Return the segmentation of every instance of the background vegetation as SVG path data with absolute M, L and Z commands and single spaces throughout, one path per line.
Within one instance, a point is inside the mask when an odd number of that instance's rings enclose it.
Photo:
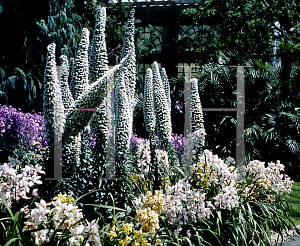
M 199 90 L 203 107 L 236 107 L 236 71 L 223 66 L 232 64 L 251 65 L 252 69 L 245 69 L 246 98 L 245 131 L 247 160 L 257 158 L 267 161 L 280 159 L 286 166 L 288 174 L 295 180 L 299 180 L 299 160 L 300 154 L 299 141 L 299 60 L 299 7 L 294 1 L 284 0 L 274 3 L 267 0 L 252 1 L 246 0 L 240 2 L 207 0 L 200 3 L 198 8 L 188 8 L 180 14 L 177 24 L 188 23 L 192 27 L 202 27 L 197 35 L 186 32 L 175 40 L 179 51 L 190 50 L 198 53 L 195 64 L 201 65 L 206 64 L 209 69 L 195 74 L 199 79 Z M 0 29 L 2 37 L 0 41 L 0 103 L 19 108 L 26 112 L 32 111 L 42 112 L 43 77 L 45 64 L 46 47 L 52 41 L 58 45 L 57 51 L 68 56 L 71 66 L 76 52 L 82 26 L 87 26 L 92 31 L 94 24 L 94 9 L 101 1 L 58 0 L 40 1 L 18 0 L 0 0 Z M 204 117 L 207 134 L 207 147 L 221 156 L 235 156 L 235 114 L 227 112 L 217 114 L 213 112 L 205 112 Z M 127 16 L 132 4 L 126 9 L 124 4 L 119 4 L 114 8 L 108 9 L 106 30 L 109 65 L 118 63 L 121 48 L 120 44 L 123 36 Z M 183 87 L 184 79 L 179 77 L 170 78 L 172 103 L 172 121 L 173 131 L 179 134 L 183 132 L 184 112 Z M 140 26 L 137 30 L 137 59 L 143 55 L 153 52 L 154 47 L 151 39 L 141 42 L 143 36 Z M 275 69 L 265 63 L 281 58 L 281 67 Z M 138 74 L 137 92 L 143 92 L 143 74 Z M 136 120 L 142 120 L 141 110 L 136 110 Z M 275 41 L 279 44 L 278 49 L 274 55 Z M 145 136 L 144 130 L 139 130 L 138 135 Z

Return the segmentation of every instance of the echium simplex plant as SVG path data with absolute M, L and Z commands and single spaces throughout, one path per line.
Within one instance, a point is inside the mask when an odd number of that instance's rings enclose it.
M 116 140 L 115 144 L 116 156 L 118 161 L 123 159 L 129 148 L 130 141 L 132 130 L 132 125 L 130 121 L 130 105 L 126 88 L 124 77 L 124 73 L 126 73 L 127 67 L 121 69 L 121 70 L 116 83 L 116 106 L 115 104 L 116 110 L 116 129 L 115 127 L 116 135 Z
M 83 27 L 81 40 L 80 40 L 78 52 L 75 60 L 74 75 L 73 73 L 72 83 L 74 87 L 74 99 L 76 100 L 79 96 L 83 94 L 87 88 L 89 84 L 89 70 L 96 70 L 94 69 L 89 69 L 89 62 L 88 58 L 89 56 L 88 52 L 89 46 L 89 30 Z M 78 135 L 73 137 L 72 142 L 77 148 L 77 146 L 81 148 L 79 152 L 80 156 L 80 159 L 84 160 L 84 161 L 87 166 L 92 159 L 87 156 L 90 156 L 91 150 L 89 144 L 88 135 L 90 128 L 89 122 Z M 75 140 L 81 140 L 80 147 Z M 95 54 L 98 52 L 92 52 Z M 93 64 L 96 66 L 99 64 Z M 77 165 L 80 163 L 76 163 Z M 78 154 L 78 152 L 75 153 Z M 95 48 L 95 43 L 94 46 Z
M 92 83 L 103 75 L 108 69 L 108 60 L 106 44 L 105 37 L 106 13 L 106 7 L 98 6 L 96 11 L 95 20 L 94 34 L 91 42 L 89 48 L 89 62 L 90 66 L 89 75 L 89 82 Z M 107 100 L 103 100 L 100 106 L 93 115 L 91 122 L 91 128 L 93 132 L 99 135 L 100 131 L 103 133 L 100 135 L 106 135 L 107 131 L 107 117 L 106 106 Z
M 85 91 L 88 84 L 89 64 L 88 58 L 89 36 L 89 31 L 87 28 L 83 28 L 78 50 L 77 55 L 75 61 L 72 79 L 71 84 L 73 88 L 73 99 L 71 94 L 65 95 L 69 97 L 63 97 L 66 101 L 65 103 L 67 104 L 67 101 L 74 101 Z M 81 152 L 81 131 L 78 134 L 71 137 L 67 144 L 63 145 L 64 151 L 63 150 L 64 159 L 68 167 L 75 164 L 77 165 L 81 164 L 79 163 Z M 75 102 L 68 108 L 68 110 L 74 110 Z
M 44 75 L 44 101 L 43 106 L 44 110 L 43 111 L 46 131 L 48 143 L 51 145 L 51 142 L 53 145 L 53 141 L 58 141 L 59 139 L 53 139 L 55 131 L 57 138 L 59 138 L 63 131 L 65 115 L 64 114 L 64 107 L 62 101 L 62 96 L 56 68 L 55 54 L 55 50 L 56 44 L 50 44 L 47 48 L 48 52 L 47 56 L 46 67 Z
M 69 66 L 67 57 L 63 54 L 60 58 L 61 64 L 61 73 L 60 78 L 62 95 L 63 103 L 66 111 L 67 110 L 73 110 L 75 106 L 75 102 L 69 88 L 68 80 L 69 74 Z M 68 144 L 64 145 L 64 154 L 63 152 L 64 157 L 63 157 L 65 162 L 70 165 L 75 164 L 79 165 L 80 156 L 81 152 L 81 135 L 79 134 L 75 136 L 70 136 L 71 140 Z
M 187 173 L 190 173 L 190 164 L 202 154 L 205 143 L 205 135 L 206 135 L 204 127 L 204 122 L 202 108 L 200 99 L 198 91 L 198 80 L 195 78 L 191 80 L 192 85 L 191 86 L 192 91 L 191 94 L 191 128 L 192 132 L 185 138 L 184 147 L 184 158 L 185 166 Z
M 198 90 L 198 80 L 195 78 L 194 77 L 191 81 L 191 86 L 192 90 L 191 97 L 191 122 L 192 132 L 197 131 L 195 130 L 203 129 L 204 132 L 204 122 L 202 109 L 201 102 Z
M 128 66 L 128 70 L 126 74 L 124 74 L 128 79 L 128 84 L 126 84 L 126 88 L 130 105 L 131 112 L 132 110 L 133 112 L 134 104 L 136 80 L 136 67 L 135 46 L 134 38 L 135 28 L 135 19 L 134 17 L 135 9 L 132 9 L 129 14 L 129 18 L 126 27 L 125 35 L 121 52 L 121 57 L 119 58 L 123 59 L 126 55 L 131 54 L 128 63 L 127 68 Z
M 162 68 L 161 71 L 161 78 L 163 83 L 166 96 L 169 104 L 170 110 L 171 113 L 171 103 L 170 88 L 169 80 L 166 72 L 165 68 Z
M 95 20 L 94 34 L 89 48 L 89 62 L 90 66 L 89 75 L 89 79 L 90 83 L 94 82 L 97 79 L 103 75 L 108 69 L 108 61 L 106 44 L 105 39 L 106 12 L 106 8 L 104 7 L 98 6 L 96 11 Z
M 72 75 L 71 85 L 72 85 L 71 93 L 67 92 L 67 87 L 66 79 L 67 75 L 65 69 L 62 67 L 62 88 L 60 88 L 56 70 L 55 55 L 55 44 L 50 44 L 48 47 L 48 51 L 47 64 L 45 72 L 44 111 L 45 119 L 49 121 L 46 126 L 47 136 L 52 140 L 49 142 L 53 144 L 54 120 L 54 112 L 59 112 L 55 122 L 60 124 L 57 128 L 63 130 L 63 142 L 64 150 L 69 144 L 71 145 L 77 141 L 76 137 L 83 133 L 86 126 L 88 126 L 94 111 L 84 111 L 84 109 L 92 109 L 100 106 L 104 99 L 107 93 L 107 82 L 111 80 L 115 72 L 122 69 L 128 74 L 128 68 L 126 71 L 125 67 L 132 62 L 134 55 L 133 53 L 134 49 L 127 49 L 127 53 L 117 66 L 101 75 L 94 81 L 89 81 L 89 71 L 93 65 L 89 65 L 88 57 L 89 39 L 89 32 L 85 27 L 82 32 L 82 35 Z M 67 110 L 64 112 L 64 106 L 60 99 L 61 95 L 61 89 L 63 92 L 63 99 Z M 66 61 L 63 57 L 62 62 L 62 66 L 68 67 Z M 132 78 L 127 75 L 127 77 L 133 84 Z M 130 92 L 126 89 L 126 94 L 133 94 Z M 73 92 L 73 100 L 71 94 Z M 74 151 L 72 156 L 75 156 Z
M 171 117 L 169 104 L 166 96 L 164 88 L 159 71 L 158 65 L 156 61 L 155 63 L 154 61 L 152 69 L 153 77 L 153 85 L 154 105 L 156 116 L 157 127 L 157 131 L 159 139 L 163 142 L 163 145 L 167 146 L 170 144 L 171 140 L 171 131 L 172 133 L 171 124 Z
M 121 53 L 121 60 L 128 56 L 128 58 L 126 61 L 126 65 L 120 69 L 119 73 L 117 74 L 116 85 L 116 141 L 115 145 L 116 153 L 117 160 L 121 160 L 127 152 L 129 148 L 132 131 L 133 112 L 134 106 L 136 78 L 136 69 L 135 46 L 134 39 L 135 21 L 134 14 L 135 10 L 133 8 L 129 14 L 129 18 L 126 27 L 122 50 Z
M 64 106 L 66 110 L 74 108 L 75 104 L 73 97 L 70 90 L 68 82 L 69 74 L 69 65 L 68 61 L 67 56 L 63 55 L 60 57 L 61 67 L 61 71 L 60 78 L 62 97 Z
M 77 100 L 79 96 L 83 93 L 86 88 L 88 84 L 89 64 L 88 58 L 89 36 L 89 31 L 87 28 L 83 28 L 78 50 L 77 55 L 75 60 L 73 78 L 72 76 L 71 86 L 74 100 Z
M 155 134 L 156 124 L 156 117 L 154 108 L 153 89 L 153 79 L 152 72 L 151 68 L 148 68 L 146 73 L 144 87 L 144 91 L 143 108 L 144 120 L 146 128 L 147 131 L 150 137 Z

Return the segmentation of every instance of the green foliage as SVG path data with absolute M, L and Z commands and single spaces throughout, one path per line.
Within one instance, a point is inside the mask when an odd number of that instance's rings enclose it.
M 296 182 L 293 184 L 293 188 L 291 193 L 286 195 L 287 205 L 287 209 L 289 209 L 291 217 L 291 219 L 295 225 L 298 225 L 300 222 L 300 183 L 298 182 Z
M 80 37 L 81 17 L 72 12 L 73 4 L 73 0 L 53 1 L 29 1 L 25 0 L 7 1 L 2 1 L 1 25 L 1 33 L 8 38 L 0 40 L 0 46 L 6 48 L 1 50 L 0 57 L 0 66 L 5 72 L 5 77 L 2 76 L 2 86 L 1 90 L 6 93 L 8 99 L 7 104 L 11 105 L 17 108 L 21 108 L 26 111 L 34 110 L 39 112 L 42 111 L 42 85 L 43 75 L 46 59 L 45 53 L 47 45 L 51 42 L 56 42 L 58 45 L 58 51 L 68 56 L 69 58 L 74 57 Z M 15 91 L 12 83 L 16 83 Z M 31 8 L 34 4 L 35 8 Z
M 285 95 L 281 80 L 283 71 L 283 68 L 275 68 L 259 60 L 249 60 L 243 64 L 252 67 L 244 69 L 245 79 L 245 130 L 246 160 L 250 160 L 260 158 L 266 161 L 272 157 L 280 160 L 286 164 L 287 172 L 291 175 L 294 180 L 298 179 L 299 137 L 299 115 L 297 102 L 300 95 L 293 90 L 299 87 L 295 82 L 299 75 L 299 63 L 296 59 L 292 64 L 291 76 L 288 82 L 291 93 Z M 218 63 L 208 63 L 202 67 L 206 68 L 198 73 L 199 79 L 199 93 L 204 108 L 212 108 L 216 107 L 225 108 L 232 108 L 236 107 L 236 69 L 228 67 L 237 56 L 232 52 L 225 55 L 221 54 Z M 235 142 L 236 114 L 233 112 L 225 112 L 221 113 L 211 112 L 204 112 L 205 123 L 213 127 L 207 127 L 207 147 L 212 148 L 224 158 L 229 155 L 235 157 Z M 264 149 L 267 143 L 268 150 Z M 216 136 L 224 136 L 221 138 Z
M 281 44 L 281 52 L 299 52 L 297 32 L 299 31 L 297 28 L 298 22 L 299 10 L 294 2 L 286 1 L 281 1 L 279 4 L 262 0 L 258 1 L 254 1 L 245 0 L 237 2 L 231 1 L 225 1 L 207 0 L 196 8 L 189 8 L 182 11 L 182 21 L 188 21 L 194 25 L 209 25 L 209 29 L 202 29 L 201 32 L 202 37 L 201 41 L 193 40 L 187 35 L 184 35 L 193 43 L 188 43 L 184 42 L 180 43 L 183 47 L 194 45 L 211 54 L 220 51 L 226 52 L 233 47 L 238 51 L 239 55 L 238 59 L 241 61 L 251 57 L 259 56 L 266 57 L 272 53 L 272 29 L 275 28 L 275 21 L 279 21 L 281 25 L 280 31 L 282 32 L 283 41 Z
M 114 65 L 121 61 L 120 60 L 122 46 L 126 25 L 126 21 L 129 17 L 129 13 L 133 6 L 133 4 L 128 4 L 130 5 L 126 8 L 127 5 L 122 3 L 112 4 L 111 8 L 107 9 L 107 17 L 106 32 L 107 48 L 108 58 L 109 64 Z

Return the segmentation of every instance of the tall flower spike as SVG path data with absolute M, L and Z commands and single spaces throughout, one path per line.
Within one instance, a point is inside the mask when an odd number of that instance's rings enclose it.
M 122 50 L 121 53 L 121 59 L 123 59 L 127 54 L 131 54 L 128 63 L 128 70 L 127 74 L 124 74 L 124 76 L 128 77 L 128 84 L 126 84 L 127 93 L 130 105 L 130 107 L 133 111 L 134 105 L 134 98 L 136 82 L 136 66 L 135 45 L 134 41 L 135 25 L 135 19 L 134 17 L 135 9 L 132 9 L 129 14 L 129 18 L 126 27 Z
M 64 168 L 68 173 L 72 173 L 75 171 L 74 167 L 80 165 L 81 147 L 81 133 L 79 133 L 75 136 L 72 136 L 70 137 L 68 142 L 64 141 L 63 144 L 63 152 Z
M 108 61 L 106 44 L 105 39 L 106 12 L 106 8 L 104 7 L 98 6 L 96 10 L 95 21 L 94 33 L 91 44 L 89 50 L 89 83 L 95 82 L 98 79 L 108 70 Z M 108 100 L 104 100 L 100 106 L 94 113 L 92 117 L 91 122 L 92 131 L 97 134 L 101 131 L 105 135 L 107 131 L 107 122 L 106 101 Z
M 170 88 L 169 80 L 167 75 L 166 72 L 165 68 L 162 68 L 161 71 L 161 77 L 163 84 L 165 92 L 165 94 L 167 98 L 169 104 L 170 110 L 171 113 L 171 103 Z
M 115 134 L 116 139 L 115 144 L 116 154 L 117 160 L 123 160 L 124 156 L 129 148 L 130 141 L 132 130 L 132 125 L 130 119 L 130 107 L 125 85 L 123 73 L 127 71 L 123 67 L 119 74 L 116 84 L 116 126 L 115 130 L 116 136 Z
M 65 112 L 66 114 L 68 110 L 74 110 L 75 104 L 75 102 L 69 88 L 68 82 L 69 72 L 69 66 L 67 57 L 63 54 L 60 58 L 61 62 L 61 73 L 60 78 L 62 94 L 63 103 L 65 108 Z M 75 165 L 78 166 L 79 164 L 80 157 L 81 151 L 81 136 L 79 132 L 77 136 L 73 136 L 71 137 L 71 141 L 67 144 L 63 144 L 63 155 L 64 165 L 65 163 L 67 168 Z M 74 171 L 75 170 L 71 170 L 70 172 Z
M 157 127 L 158 137 L 165 143 L 170 143 L 171 141 L 171 131 L 172 133 L 171 124 L 171 118 L 169 104 L 166 96 L 165 93 L 164 87 L 161 79 L 157 62 L 154 62 L 152 67 L 153 77 L 154 99 L 154 106 L 156 115 L 157 123 Z
M 73 97 L 70 91 L 68 82 L 69 74 L 69 66 L 67 56 L 63 55 L 60 57 L 61 63 L 61 73 L 60 77 L 62 96 L 63 102 L 65 109 L 67 109 L 74 108 L 75 104 Z
M 48 140 L 48 143 L 52 144 L 56 141 L 61 139 L 54 139 L 54 132 L 56 132 L 56 136 L 59 137 L 63 130 L 64 124 L 65 123 L 64 118 L 64 107 L 63 107 L 61 91 L 56 68 L 55 53 L 55 49 L 56 45 L 53 43 L 48 45 L 47 50 L 48 51 L 45 71 L 44 76 L 44 92 L 43 97 L 44 101 L 43 106 L 43 113 L 44 115 L 46 132 Z
M 90 128 L 89 124 L 88 126 L 84 128 L 83 132 L 81 134 L 81 153 L 80 160 L 83 165 L 87 168 L 89 167 L 92 161 L 91 154 L 92 156 L 92 151 L 89 139 Z
M 88 85 L 88 58 L 89 36 L 89 31 L 87 28 L 83 28 L 81 38 L 79 45 L 78 52 L 75 61 L 73 75 L 71 86 L 71 91 L 73 95 L 74 100 L 76 100 L 85 90 Z
M 112 69 L 107 71 L 104 75 L 95 82 L 89 85 L 85 91 L 80 96 L 75 102 L 75 108 L 82 109 L 92 109 L 100 106 L 107 92 L 107 79 L 111 79 L 112 75 L 121 68 L 122 68 L 129 58 L 129 53 L 125 58 L 121 60 L 120 64 L 119 64 Z M 66 116 L 66 120 L 67 124 L 65 126 L 64 133 L 67 140 L 69 136 L 75 136 L 87 126 L 94 112 L 92 111 L 74 110 L 70 110 Z
M 143 108 L 144 120 L 147 132 L 151 135 L 155 133 L 156 121 L 156 117 L 154 109 L 153 87 L 153 79 L 152 72 L 151 68 L 148 68 L 146 74 L 144 86 L 144 93 Z
M 205 133 L 204 126 L 204 122 L 202 108 L 200 99 L 198 91 L 198 80 L 195 78 L 194 77 L 191 81 L 192 85 L 191 106 L 191 112 L 192 116 L 191 118 L 192 132 L 193 132 L 202 128 Z
M 106 8 L 104 7 L 98 6 L 96 11 L 94 33 L 90 47 L 89 54 L 89 61 L 90 65 L 89 70 L 89 79 L 90 83 L 94 82 L 97 79 L 103 75 L 108 69 L 108 61 L 106 44 L 105 39 L 106 12 Z

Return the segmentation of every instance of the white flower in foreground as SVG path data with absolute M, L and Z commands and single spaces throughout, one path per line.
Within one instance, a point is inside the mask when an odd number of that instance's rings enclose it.
M 238 198 L 236 188 L 232 186 L 227 186 L 223 188 L 221 193 L 220 193 L 215 197 L 214 198 L 216 207 L 220 207 L 222 209 L 226 209 L 230 210 L 235 207 L 239 206 Z
M 137 149 L 136 153 L 137 159 L 137 164 L 140 169 L 141 169 L 142 175 L 143 176 L 149 172 L 149 170 L 151 162 L 151 154 L 150 145 L 150 141 L 148 140 L 137 139 Z
M 11 158 L 9 164 L 5 163 L 0 166 L 0 192 L 5 198 L 5 199 L 10 207 L 13 201 L 18 201 L 21 199 L 31 199 L 27 196 L 30 191 L 30 188 L 41 183 L 42 185 L 41 176 L 36 175 L 39 173 L 43 174 L 42 167 L 37 165 L 34 167 L 27 165 L 23 168 L 18 167 L 20 166 L 14 165 L 19 161 Z M 37 189 L 34 189 L 32 194 L 34 195 L 37 194 Z M 17 170 L 14 167 L 14 166 L 21 169 Z M 0 199 L 0 204 L 2 203 L 2 199 Z
M 158 167 L 163 171 L 168 168 L 169 168 L 169 163 L 168 156 L 167 152 L 163 150 L 155 149 L 155 156 L 158 163 Z
M 245 169 L 248 176 L 254 180 L 260 182 L 264 188 L 270 188 L 274 191 L 280 195 L 281 195 L 285 192 L 291 193 L 290 192 L 294 181 L 287 175 L 280 174 L 281 171 L 284 171 L 285 167 L 283 164 L 282 165 L 278 159 L 276 163 L 270 162 L 266 168 L 265 166 L 265 162 L 262 162 L 258 160 L 254 160 L 249 162 Z
M 40 245 L 38 244 L 42 244 L 49 241 L 49 237 L 47 235 L 49 231 L 48 229 L 44 229 L 39 231 L 34 232 L 35 238 L 35 244 Z
M 95 221 L 90 222 L 86 221 L 80 221 L 83 219 L 83 215 L 80 209 L 75 205 L 73 205 L 74 197 L 60 194 L 51 201 L 53 202 L 47 203 L 42 199 L 38 202 L 35 203 L 36 207 L 24 218 L 27 218 L 23 231 L 36 229 L 40 227 L 45 229 L 32 232 L 36 244 L 42 244 L 48 241 L 54 231 L 56 231 L 55 237 L 59 238 L 63 235 L 59 230 L 63 230 L 63 234 L 69 235 L 68 245 L 81 245 L 81 244 L 85 238 L 87 240 L 85 245 L 101 245 L 98 230 L 98 226 Z M 25 211 L 26 207 L 22 210 Z M 54 223 L 49 223 L 51 221 Z
M 37 196 L 38 194 L 38 189 L 34 189 L 32 192 L 32 196 Z

